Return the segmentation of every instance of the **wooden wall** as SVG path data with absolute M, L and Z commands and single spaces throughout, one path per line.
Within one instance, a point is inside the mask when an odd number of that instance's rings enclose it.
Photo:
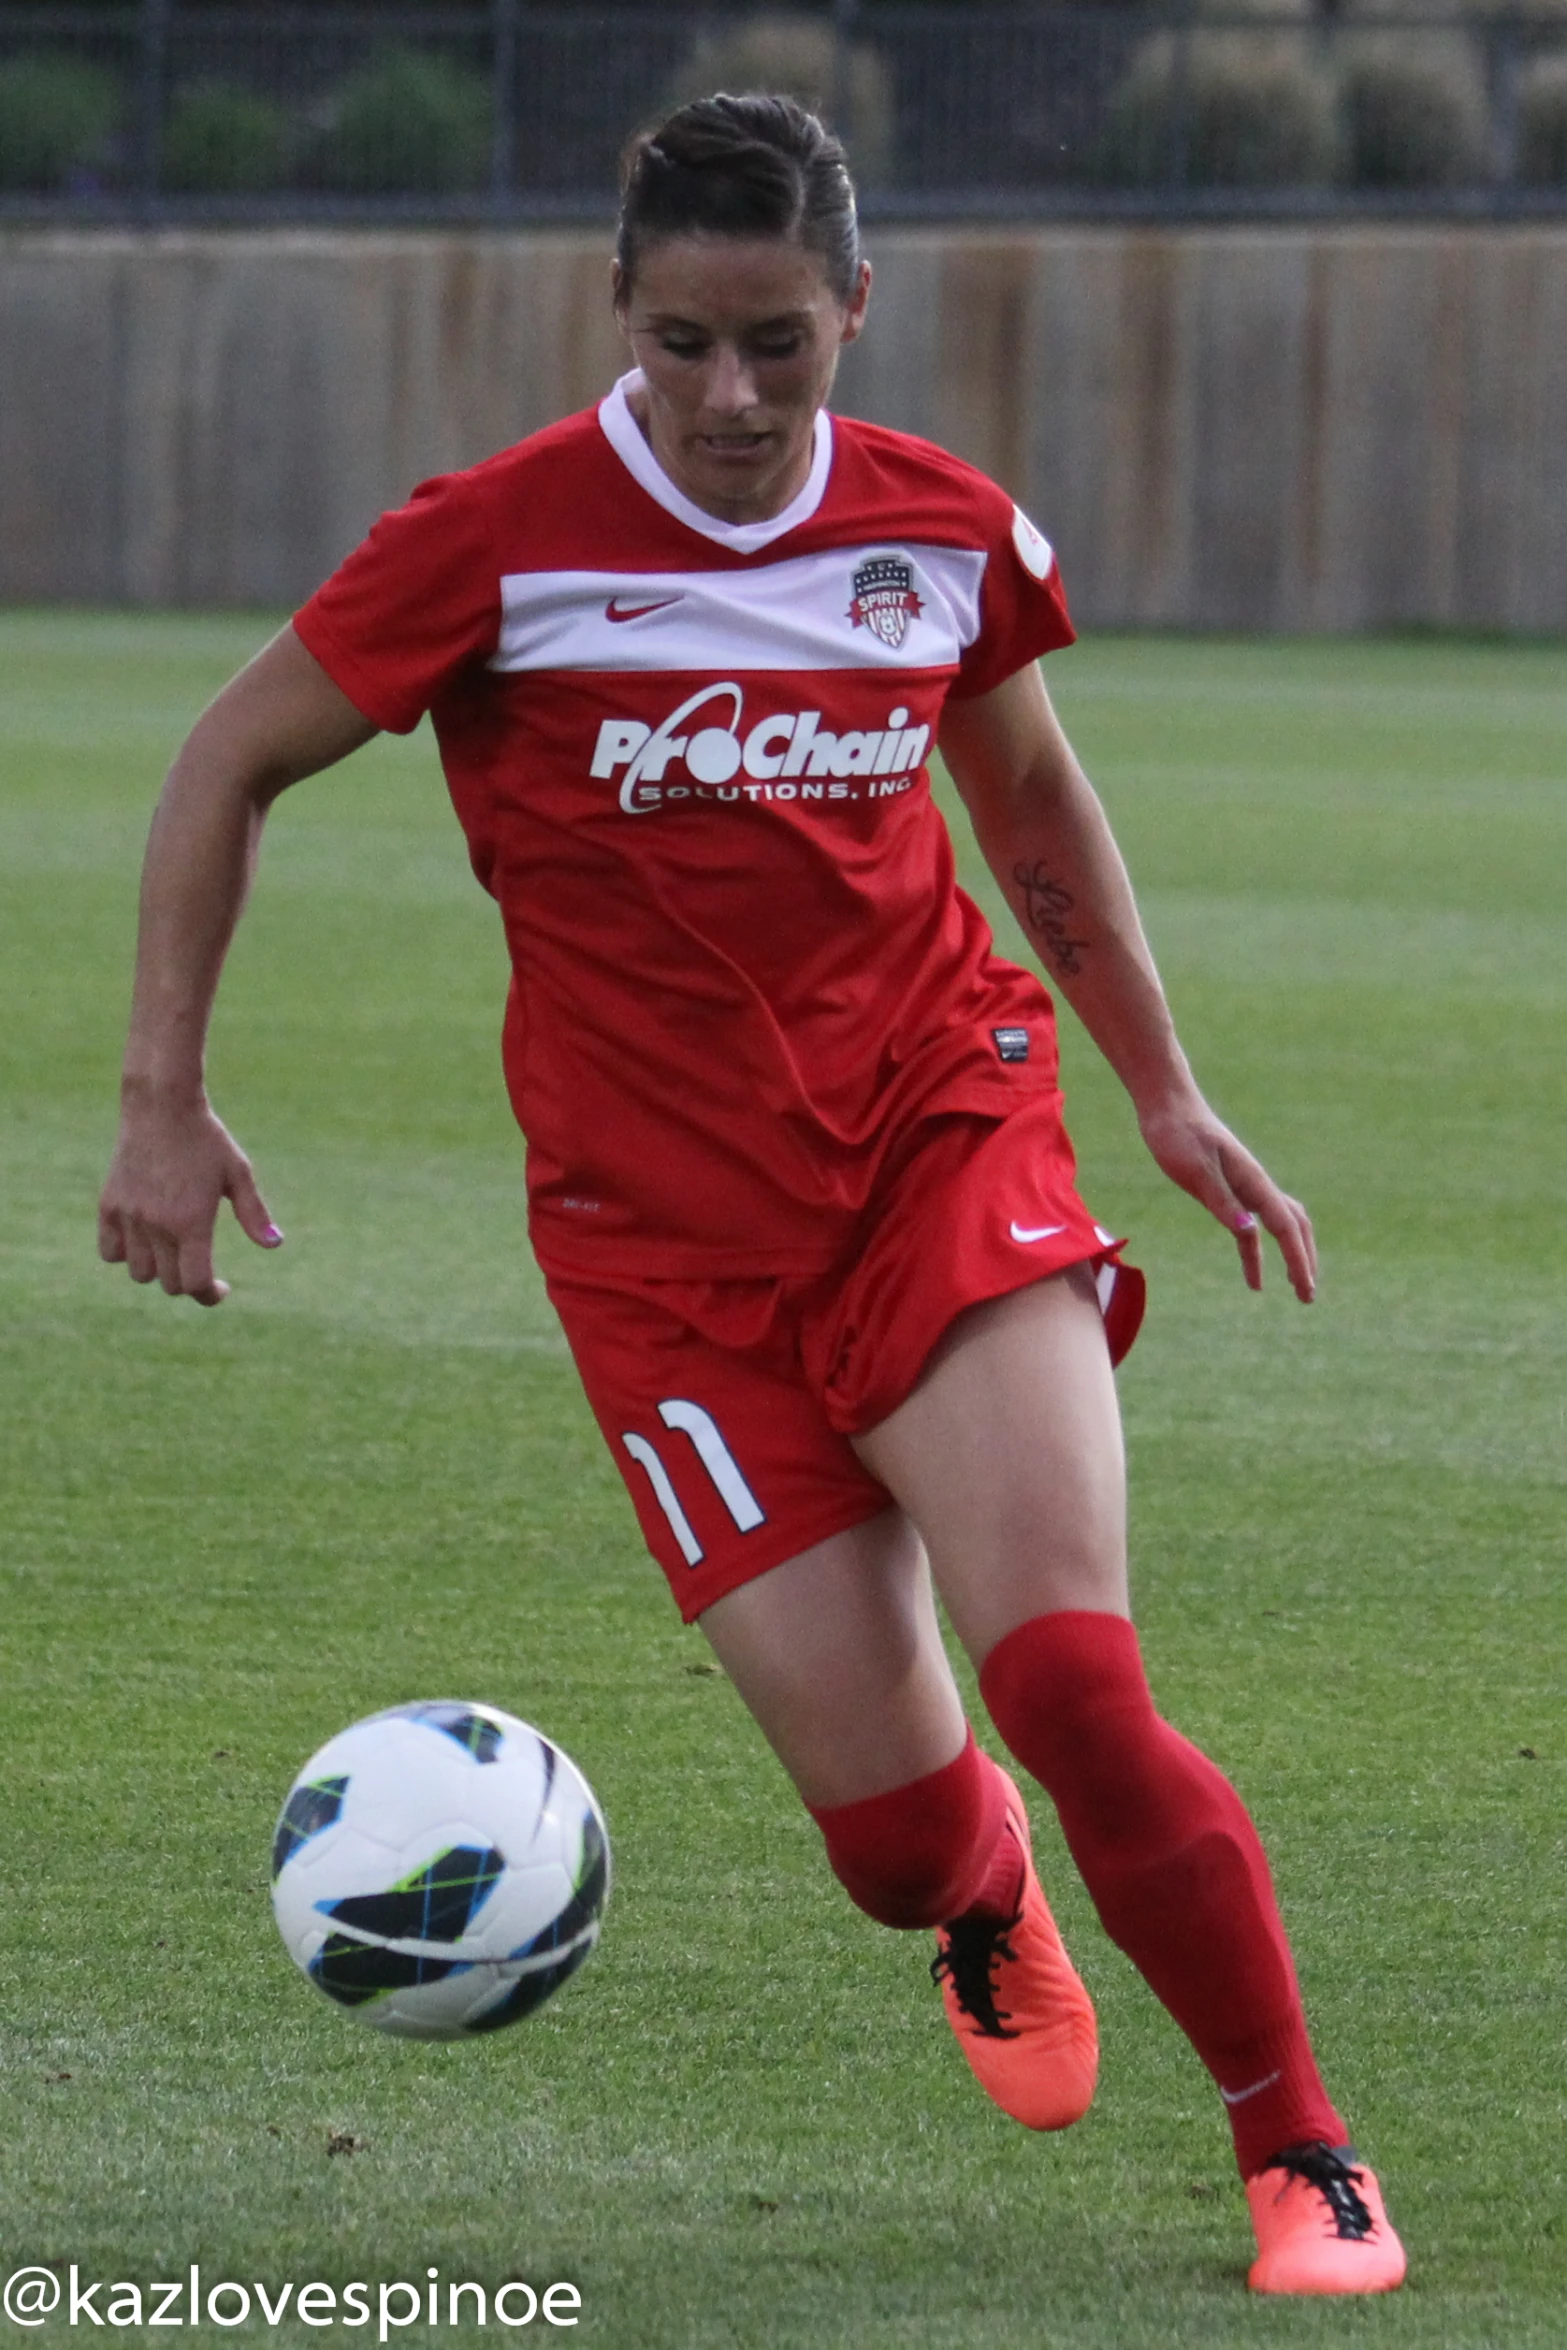
M 985 466 L 1019 495 L 1060 550 L 1074 608 L 1087 623 L 1345 631 L 1404 622 L 1567 630 L 1567 227 L 1320 227 L 879 231 L 869 241 L 878 281 L 868 336 L 846 356 L 836 404 L 936 438 Z M 0 599 L 163 604 L 286 604 L 303 598 L 380 510 L 427 473 L 468 462 L 599 395 L 623 362 L 608 311 L 605 239 L 588 233 L 14 232 L 0 234 Z

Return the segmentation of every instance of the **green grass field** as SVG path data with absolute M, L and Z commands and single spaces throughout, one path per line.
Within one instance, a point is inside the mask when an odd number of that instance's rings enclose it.
M 264 631 L 247 619 L 0 616 L 0 1738 L 5 1798 L 0 1837 L 0 2269 L 77 2262 L 85 2278 L 285 2280 L 570 2278 L 584 2299 L 577 2339 L 616 2350 L 1080 2350 L 1336 2343 L 1555 2350 L 1567 2339 L 1562 2016 L 1564 1323 L 1562 1039 L 1567 1000 L 1567 649 L 1432 641 L 1337 646 L 1109 639 L 1051 664 L 1058 699 L 1120 829 L 1189 1048 L 1216 1101 L 1316 1213 L 1326 1272 L 1318 1306 L 1243 1291 L 1228 1242 L 1141 1157 L 1129 1113 L 1079 1037 L 1067 1039 L 1069 1097 L 1090 1200 L 1151 1273 L 1151 1321 L 1125 1372 L 1140 1618 L 1161 1702 L 1235 1774 L 1268 1836 L 1328 2077 L 1383 2177 L 1412 2255 L 1408 2290 L 1381 2305 L 1252 2305 L 1241 2288 L 1250 2237 L 1217 2103 L 1195 2061 L 1100 1931 L 1048 1827 L 1042 1867 L 1101 2010 L 1105 2056 L 1096 2110 L 1062 2140 L 1030 2140 L 973 2089 L 925 1977 L 925 1938 L 884 1935 L 852 1911 L 731 1689 L 673 1615 L 580 1397 L 524 1246 L 519 1153 L 497 1074 L 502 957 L 494 913 L 470 880 L 427 737 L 381 744 L 282 803 L 219 1015 L 212 1084 L 289 1239 L 275 1260 L 225 1233 L 232 1301 L 205 1315 L 96 1264 L 92 1201 L 111 1139 L 140 847 L 160 773 L 192 713 Z M 384 2042 L 314 1996 L 286 1963 L 266 1902 L 269 1831 L 296 1765 L 342 1722 L 413 1695 L 488 1697 L 560 1736 L 597 1785 L 619 1870 L 603 1948 L 550 2011 L 495 2040 L 444 2050 Z M 481 2338 L 420 2323 L 393 2340 Z

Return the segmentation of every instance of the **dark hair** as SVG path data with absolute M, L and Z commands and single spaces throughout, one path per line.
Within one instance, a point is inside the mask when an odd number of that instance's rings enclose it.
M 741 238 L 773 238 L 797 243 L 821 258 L 833 294 L 846 303 L 853 294 L 860 254 L 854 191 L 842 146 L 816 116 L 787 96 L 718 94 L 684 105 L 655 130 L 639 133 L 622 155 L 620 216 L 616 252 L 624 290 L 629 290 L 644 249 L 659 239 L 693 233 Z

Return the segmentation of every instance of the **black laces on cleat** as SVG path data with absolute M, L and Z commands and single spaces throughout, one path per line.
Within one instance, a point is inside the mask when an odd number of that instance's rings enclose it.
M 1015 1960 L 1018 1954 L 1006 1937 L 1020 1921 L 1020 1913 L 1009 1920 L 973 1914 L 945 1923 L 940 1930 L 946 1944 L 929 1966 L 932 1980 L 939 1984 L 944 1975 L 950 1980 L 957 2006 L 972 2019 L 981 2035 L 1003 2039 L 1022 2036 L 1018 2030 L 1008 2028 L 1010 2011 L 997 2008 L 993 1968 L 1002 1959 Z
M 1269 2158 L 1264 2170 L 1280 2170 L 1302 2179 L 1323 2195 L 1332 2214 L 1338 2238 L 1357 2242 L 1371 2236 L 1375 2222 L 1357 2187 L 1364 2174 L 1354 2163 L 1354 2150 L 1350 2147 L 1335 2149 L 1320 2141 L 1289 2147 Z

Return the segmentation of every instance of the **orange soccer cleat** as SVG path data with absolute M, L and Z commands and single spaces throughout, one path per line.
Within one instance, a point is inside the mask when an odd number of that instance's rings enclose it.
M 937 1928 L 938 1952 L 930 1971 L 941 1987 L 947 2016 L 973 2072 L 994 2102 L 1023 2125 L 1038 2130 L 1063 2129 L 1081 2118 L 1093 2100 L 1098 2066 L 1097 2028 L 1092 2003 L 1066 1952 L 1033 1867 L 1027 1815 L 1016 1787 L 1008 1780 L 1006 1828 L 1021 1849 L 1024 1877 L 1020 1909 L 1009 1919 L 971 1913 Z
M 1403 2247 L 1387 2219 L 1377 2181 L 1369 2169 L 1357 2163 L 1353 2149 L 1315 2142 L 1283 2149 L 1245 2187 L 1260 2252 L 1247 2278 L 1252 2291 L 1281 2294 L 1366 2294 L 1393 2290 L 1403 2282 L 1407 2266 Z

